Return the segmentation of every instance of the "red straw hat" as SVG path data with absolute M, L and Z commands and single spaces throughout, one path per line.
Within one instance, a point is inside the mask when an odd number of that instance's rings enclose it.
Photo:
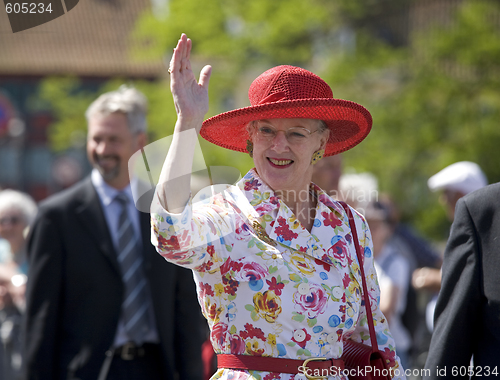
M 225 148 L 242 152 L 246 151 L 248 135 L 246 128 L 247 124 L 254 120 L 284 118 L 303 118 L 323 120 L 331 130 L 325 151 L 325 156 L 334 155 L 352 148 L 363 140 L 370 131 L 372 124 L 372 119 L 368 110 L 356 103 L 340 99 L 334 99 L 332 91 L 328 84 L 318 76 L 304 69 L 297 67 L 285 65 L 269 69 L 254 80 L 249 89 L 250 106 L 223 113 L 204 120 L 200 135 L 208 141 Z

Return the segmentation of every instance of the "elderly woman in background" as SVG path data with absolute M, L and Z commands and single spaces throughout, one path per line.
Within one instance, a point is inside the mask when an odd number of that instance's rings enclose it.
M 21 318 L 25 305 L 25 286 L 28 267 L 25 249 L 25 242 L 29 227 L 35 217 L 37 210 L 36 204 L 30 196 L 24 193 L 9 189 L 0 192 L 0 236 L 7 244 L 7 249 L 1 253 L 0 262 L 0 359 L 0 379 L 17 379 L 20 374 L 22 361 L 21 338 Z
M 328 379 L 348 378 L 340 371 L 344 340 L 351 339 L 358 342 L 370 341 L 365 309 L 362 303 L 360 269 L 354 244 L 359 244 L 364 251 L 364 268 L 380 350 L 386 353 L 386 360 L 400 379 L 404 377 L 386 321 L 378 306 L 379 293 L 373 261 L 371 236 L 364 218 L 353 211 L 359 242 L 353 242 L 348 217 L 344 208 L 311 182 L 313 165 L 324 156 L 333 155 L 354 147 L 369 133 L 372 121 L 368 111 L 356 103 L 333 98 L 331 89 L 322 79 L 307 70 L 291 66 L 279 66 L 266 71 L 253 82 L 249 91 L 251 106 L 217 115 L 203 122 L 208 106 L 208 84 L 211 72 L 210 66 L 203 67 L 198 84 L 191 69 L 190 59 L 191 41 L 183 33 L 170 62 L 171 87 L 178 116 L 172 144 L 163 167 L 152 208 L 153 242 L 164 259 L 193 270 L 200 304 L 211 330 L 211 340 L 218 357 L 219 369 L 212 379 L 304 379 L 304 360 L 313 359 L 306 368 L 332 369 Z M 190 172 L 198 133 L 212 143 L 236 151 L 248 151 L 256 165 L 241 181 L 207 200 L 192 204 L 190 196 Z
M 0 257 L 0 262 L 14 267 L 19 273 L 27 274 L 27 264 L 25 250 L 24 252 L 26 238 L 29 227 L 36 215 L 37 211 L 37 206 L 33 199 L 27 194 L 15 190 L 7 189 L 0 192 L 0 237 L 4 239 L 9 245 L 8 251 L 2 253 L 2 257 Z

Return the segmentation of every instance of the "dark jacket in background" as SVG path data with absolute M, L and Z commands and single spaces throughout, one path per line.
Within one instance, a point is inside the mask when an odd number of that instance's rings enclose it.
M 30 233 L 28 249 L 30 268 L 27 291 L 27 303 L 25 327 L 26 379 L 67 379 L 96 380 L 107 350 L 112 346 L 119 318 L 124 290 L 115 251 L 97 192 L 89 178 L 65 191 L 50 198 L 41 204 L 36 221 Z M 155 250 L 150 241 L 150 214 L 140 213 L 144 269 L 149 282 L 162 352 L 162 364 L 172 380 L 176 371 L 183 380 L 200 380 L 202 375 L 201 354 L 200 313 L 191 272 L 166 262 Z
M 474 356 L 474 371 L 480 378 L 491 376 L 494 369 L 500 377 L 500 182 L 476 191 L 460 199 L 457 204 L 455 216 L 445 254 L 442 272 L 442 285 L 435 312 L 435 327 L 425 368 L 431 371 L 430 379 L 457 378 L 468 378 L 460 367 L 468 367 L 472 356 Z M 453 370 L 462 370 L 458 373 Z

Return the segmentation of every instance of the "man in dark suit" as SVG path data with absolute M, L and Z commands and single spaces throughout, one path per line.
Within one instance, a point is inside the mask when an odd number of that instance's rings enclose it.
M 500 375 L 500 284 L 498 272 L 500 267 L 500 182 L 483 188 L 467 195 L 458 201 L 449 241 L 445 252 L 442 285 L 437 302 L 435 318 L 435 327 L 426 364 L 426 370 L 430 371 L 430 376 L 424 377 L 429 379 L 454 378 L 469 378 L 469 374 L 483 377 Z M 469 372 L 471 357 L 474 365 Z
M 131 188 L 138 185 L 138 181 L 129 179 L 128 166 L 129 158 L 146 144 L 146 98 L 134 88 L 121 87 L 118 91 L 106 93 L 93 102 L 87 111 L 88 131 L 87 148 L 88 158 L 94 168 L 90 176 L 71 188 L 48 199 L 40 205 L 39 213 L 30 234 L 28 246 L 30 269 L 28 282 L 25 330 L 26 379 L 72 379 L 76 380 L 117 379 L 201 379 L 201 336 L 199 307 L 196 300 L 196 291 L 189 271 L 166 262 L 155 250 L 150 242 L 150 225 L 149 214 L 141 213 L 135 208 Z

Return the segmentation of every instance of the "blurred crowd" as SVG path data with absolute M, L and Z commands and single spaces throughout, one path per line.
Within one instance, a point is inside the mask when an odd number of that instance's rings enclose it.
M 29 195 L 19 191 L 8 189 L 0 191 L 0 319 L 0 374 L 2 379 L 18 379 L 21 373 L 22 353 L 21 317 L 25 309 L 25 288 L 28 271 L 28 264 L 26 256 L 26 238 L 37 211 L 36 203 Z
M 440 288 L 441 276 L 442 253 L 430 242 L 423 238 L 408 224 L 400 222 L 400 208 L 395 204 L 390 195 L 379 192 L 376 178 L 369 173 L 343 174 L 341 155 L 324 158 L 316 165 L 313 181 L 335 198 L 346 201 L 365 216 L 372 234 L 374 255 L 381 293 L 380 305 L 388 321 L 396 342 L 398 354 L 405 368 L 423 368 L 432 334 L 434 305 Z M 0 355 L 0 371 L 2 379 L 13 380 L 21 378 L 22 358 L 22 317 L 25 307 L 25 287 L 29 270 L 26 255 L 26 238 L 37 211 L 37 205 L 29 195 L 16 190 L 6 189 L 0 192 Z M 486 177 L 477 164 L 470 162 L 457 162 L 429 178 L 428 186 L 431 191 L 440 192 L 440 198 L 452 223 L 456 202 L 465 195 L 487 185 Z
M 377 178 L 370 173 L 344 174 L 342 168 L 342 156 L 325 157 L 316 167 L 313 181 L 335 198 L 351 205 L 364 215 L 369 225 L 372 236 L 374 258 L 381 291 L 380 307 L 387 319 L 396 344 L 396 348 L 404 368 L 413 369 L 420 369 L 424 368 L 432 336 L 435 304 L 441 285 L 441 267 L 443 260 L 443 251 L 433 243 L 420 236 L 410 224 L 401 222 L 400 209 L 389 194 L 379 192 Z M 457 201 L 464 196 L 487 185 L 486 177 L 478 165 L 472 162 L 463 161 L 454 163 L 430 177 L 427 184 L 430 191 L 439 193 L 440 202 L 445 209 L 451 226 Z
M 443 253 L 431 242 L 419 235 L 409 222 L 401 222 L 401 205 L 396 204 L 390 194 L 380 192 L 376 176 L 369 173 L 343 173 L 343 158 L 341 154 L 324 158 L 315 165 L 313 181 L 335 199 L 347 202 L 365 216 L 371 230 L 375 263 L 381 290 L 380 307 L 387 319 L 396 343 L 396 348 L 404 368 L 424 368 L 432 334 L 435 302 L 441 286 L 441 269 Z M 27 238 L 38 211 L 37 204 L 28 194 L 13 189 L 2 189 L 0 193 L 0 379 L 13 380 L 23 379 L 24 344 L 23 317 L 26 313 L 25 289 L 30 273 L 30 264 L 27 251 Z M 102 99 L 89 108 L 89 158 L 93 164 L 92 183 L 97 190 L 88 206 L 100 203 L 106 210 L 104 219 L 111 231 L 120 226 L 109 222 L 124 211 L 113 205 L 115 193 L 130 187 L 127 166 L 128 160 L 135 150 L 121 150 L 113 145 L 118 136 L 127 136 L 131 115 L 135 112 L 144 119 L 146 108 L 128 112 L 128 105 L 142 102 L 141 97 L 125 88 Z M 439 192 L 451 225 L 457 201 L 464 196 L 487 185 L 486 177 L 477 164 L 463 161 L 452 164 L 429 178 L 428 185 L 430 192 Z M 132 351 L 120 351 L 123 342 L 117 340 L 125 331 L 121 323 L 125 316 L 120 314 L 120 326 L 112 344 L 120 350 L 106 352 L 107 357 L 123 357 L 123 353 L 142 357 L 134 345 Z M 203 378 L 208 379 L 215 370 L 214 356 L 210 343 L 206 338 L 203 349 L 204 371 Z M 146 347 L 156 350 L 161 326 L 156 326 Z M 108 238 L 110 246 L 120 247 L 120 237 L 113 234 L 113 241 Z M 101 148 L 101 141 L 110 133 L 108 148 Z M 33 247 L 45 235 L 33 238 Z M 126 139 L 135 141 L 137 135 L 131 134 Z M 116 369 L 111 366 L 105 369 L 105 374 Z M 43 260 L 39 259 L 36 265 L 43 268 Z M 142 237 L 148 246 L 149 235 Z M 114 110 L 123 102 L 123 110 Z M 39 274 L 38 282 L 47 279 Z M 75 210 L 67 206 L 68 215 Z M 43 217 L 37 223 L 43 227 Z M 128 123 L 120 112 L 129 117 Z M 128 212 L 135 211 L 132 203 Z M 134 223 L 139 229 L 139 218 Z M 69 251 L 79 247 L 66 247 Z M 203 335 L 208 330 L 199 329 Z M 86 187 L 91 190 L 89 179 Z M 147 276 L 147 282 L 155 279 Z M 31 299 L 32 306 L 38 303 Z M 76 290 L 82 285 L 75 284 Z M 156 265 L 148 265 L 148 270 Z M 118 318 L 118 311 L 113 318 Z

